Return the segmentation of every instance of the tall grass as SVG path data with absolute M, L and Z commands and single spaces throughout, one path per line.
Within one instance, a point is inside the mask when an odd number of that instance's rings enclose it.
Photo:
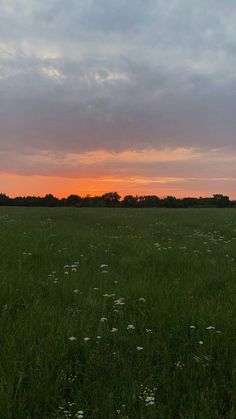
M 198 419 L 236 418 L 236 347 L 235 343 L 236 235 L 236 210 L 201 209 L 197 210 L 68 209 L 0 208 L 0 419 L 26 419 L 81 418 L 103 419 L 116 418 L 171 418 Z

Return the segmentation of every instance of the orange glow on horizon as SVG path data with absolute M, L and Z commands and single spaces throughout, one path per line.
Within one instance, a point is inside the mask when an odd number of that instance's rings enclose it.
M 39 196 L 43 196 L 50 193 L 59 198 L 66 197 L 71 194 L 76 194 L 83 196 L 89 194 L 93 196 L 97 195 L 101 195 L 106 192 L 113 191 L 117 191 L 122 197 L 128 194 L 137 195 L 155 195 L 162 197 L 169 195 L 173 195 L 177 197 L 182 197 L 193 196 L 197 197 L 202 196 L 212 196 L 213 193 L 220 192 L 219 187 L 219 181 L 224 182 L 228 179 L 212 179 L 216 185 L 214 189 L 209 181 L 199 179 L 194 185 L 186 179 L 180 178 L 165 178 L 153 179 L 136 177 L 124 178 L 114 178 L 110 177 L 104 178 L 72 178 L 62 177 L 40 176 L 23 176 L 12 174 L 0 173 L 0 192 L 5 193 L 11 197 L 32 195 Z M 233 197 L 234 193 L 233 183 L 229 182 L 228 191 L 223 192 Z
M 113 152 L 100 149 L 75 153 L 31 150 L 31 152 L 22 154 L 5 151 L 1 153 L 4 164 L 0 173 L 0 192 L 6 193 L 10 196 L 29 195 L 38 195 L 42 196 L 49 193 L 59 197 L 65 197 L 71 194 L 77 194 L 83 196 L 88 194 L 97 196 L 110 191 L 116 191 L 122 196 L 127 194 L 138 195 L 146 195 L 151 194 L 160 196 L 173 195 L 177 197 L 192 196 L 210 196 L 216 193 L 224 193 L 231 197 L 235 195 L 234 185 L 236 181 L 236 172 L 227 169 L 233 166 L 236 161 L 236 155 L 226 148 L 205 150 L 188 147 L 176 148 L 143 149 L 139 150 L 128 149 L 118 152 Z

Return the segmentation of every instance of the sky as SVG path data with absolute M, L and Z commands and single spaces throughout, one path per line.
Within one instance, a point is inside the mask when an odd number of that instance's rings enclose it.
M 220 192 L 236 199 L 236 0 L 46 0 L 0 0 L 0 191 L 9 195 L 44 195 L 48 192 L 60 197 L 74 193 L 82 195 L 116 191 L 122 194 L 147 194 L 185 196 L 205 196 Z

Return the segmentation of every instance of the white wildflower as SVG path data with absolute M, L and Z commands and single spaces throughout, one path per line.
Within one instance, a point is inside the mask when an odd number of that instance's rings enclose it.
M 115 303 L 113 304 L 118 305 L 124 305 L 125 303 L 125 298 L 121 297 L 113 302 Z
M 75 414 L 76 419 L 83 419 L 84 417 L 84 411 L 80 410 L 76 413 L 76 416 Z
M 102 317 L 100 320 L 100 322 L 104 322 L 108 320 L 106 317 Z
M 135 326 L 131 324 L 130 323 L 127 327 L 127 330 L 134 330 L 135 328 Z

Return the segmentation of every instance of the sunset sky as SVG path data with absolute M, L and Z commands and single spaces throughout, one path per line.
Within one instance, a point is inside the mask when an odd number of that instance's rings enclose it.
M 59 197 L 75 193 L 83 195 L 115 191 L 120 193 L 190 196 L 211 195 L 215 193 L 225 193 L 236 199 L 236 0 L 0 0 L 0 191 L 12 196 L 52 193 Z

